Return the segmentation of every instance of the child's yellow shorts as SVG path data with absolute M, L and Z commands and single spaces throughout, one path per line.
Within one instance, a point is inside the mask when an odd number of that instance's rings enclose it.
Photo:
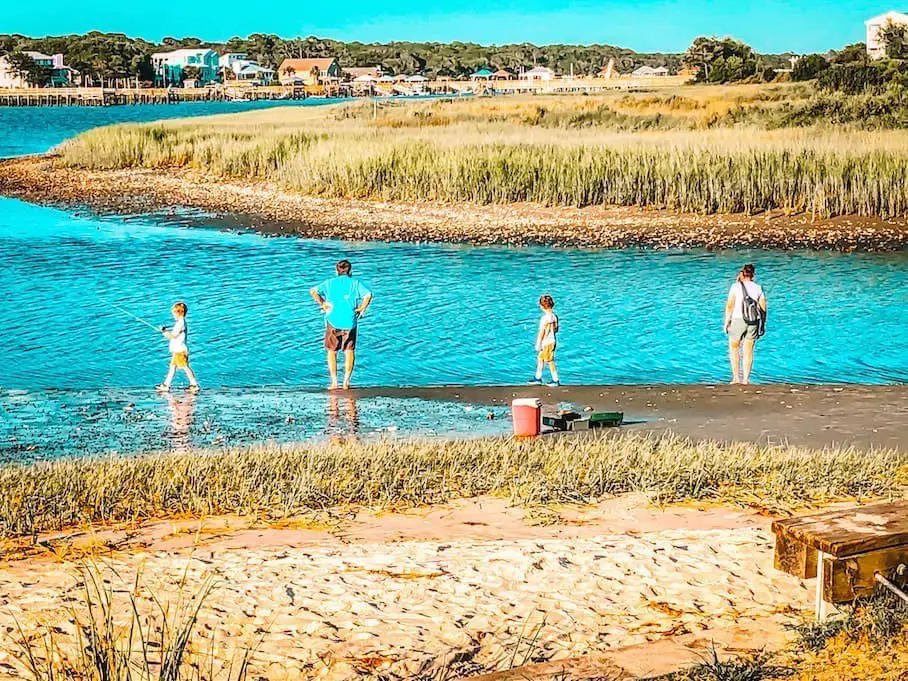
M 188 352 L 178 352 L 172 354 L 172 358 L 171 363 L 174 367 L 181 368 L 188 368 Z
M 556 346 L 554 345 L 548 345 L 544 347 L 539 351 L 538 358 L 541 361 L 546 362 L 550 362 L 554 361 L 555 350 Z

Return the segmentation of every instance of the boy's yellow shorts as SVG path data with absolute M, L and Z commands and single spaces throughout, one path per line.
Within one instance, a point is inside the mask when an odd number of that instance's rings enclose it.
M 538 356 L 539 360 L 545 362 L 550 362 L 554 361 L 555 350 L 556 346 L 554 345 L 547 345 L 540 350 Z
M 178 368 L 184 368 L 188 367 L 188 352 L 178 352 L 172 354 L 171 364 Z

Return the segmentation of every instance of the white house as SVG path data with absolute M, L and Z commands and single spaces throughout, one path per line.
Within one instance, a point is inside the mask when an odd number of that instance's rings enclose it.
M 866 31 L 866 47 L 868 55 L 873 59 L 881 59 L 886 57 L 885 46 L 880 39 L 880 31 L 886 24 L 890 23 L 908 26 L 908 13 L 894 11 L 890 11 L 867 20 L 865 23 Z
M 555 74 L 553 70 L 547 67 L 541 67 L 537 66 L 521 74 L 520 78 L 524 80 L 539 81 L 549 81 L 555 79 Z
M 272 83 L 275 77 L 275 70 L 263 66 L 253 61 L 249 61 L 241 64 L 235 63 L 233 70 L 236 75 L 238 81 L 251 82 L 264 85 Z
M 191 66 L 200 70 L 200 84 L 206 84 L 218 80 L 219 56 L 215 51 L 207 48 L 194 48 L 192 49 L 180 49 L 169 52 L 152 54 L 151 59 L 155 75 L 155 84 L 159 86 L 179 85 L 184 79 L 183 70 Z
M 669 71 L 665 66 L 655 67 L 644 65 L 633 71 L 631 75 L 634 77 L 665 77 L 669 75 Z
M 247 53 L 235 52 L 227 53 L 219 56 L 219 67 L 222 69 L 229 69 L 233 70 L 233 65 L 237 62 L 246 62 L 250 61 Z
M 234 75 L 230 78 L 240 81 L 262 84 L 270 84 L 274 79 L 276 70 L 262 66 L 255 61 L 249 59 L 247 53 L 228 53 L 220 56 L 219 61 L 219 67 L 226 80 L 228 71 Z
M 48 74 L 47 86 L 56 87 L 63 87 L 70 86 L 78 72 L 74 69 L 65 65 L 62 54 L 48 55 L 34 51 L 24 51 L 36 64 L 45 68 Z M 20 88 L 31 87 L 27 80 L 12 68 L 6 56 L 0 56 L 0 88 Z

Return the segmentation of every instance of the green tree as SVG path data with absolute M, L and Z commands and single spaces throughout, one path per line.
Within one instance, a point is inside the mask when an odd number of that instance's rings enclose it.
M 823 71 L 830 67 L 830 63 L 823 55 L 817 54 L 810 54 L 802 57 L 796 61 L 792 69 L 792 79 L 796 81 L 803 81 L 815 79 Z
M 886 56 L 891 59 L 901 59 L 905 58 L 908 51 L 908 46 L 906 46 L 906 38 L 908 38 L 908 27 L 904 24 L 894 22 L 890 19 L 879 31 L 879 40 L 883 44 Z
M 696 71 L 696 81 L 719 83 L 738 81 L 753 76 L 757 70 L 757 61 L 756 54 L 748 45 L 730 38 L 719 39 L 708 37 L 697 37 L 681 58 L 683 65 Z
M 866 43 L 861 42 L 848 45 L 837 51 L 832 51 L 830 61 L 835 64 L 846 64 L 857 63 L 864 64 L 868 62 L 869 58 L 867 52 Z
M 202 77 L 202 72 L 200 68 L 195 66 L 184 66 L 181 70 L 181 77 L 182 81 L 193 80 L 197 82 L 201 81 Z
M 15 51 L 7 54 L 7 60 L 11 71 L 24 80 L 27 84 L 38 87 L 42 87 L 48 85 L 51 75 L 50 69 L 40 65 L 30 56 L 20 51 Z

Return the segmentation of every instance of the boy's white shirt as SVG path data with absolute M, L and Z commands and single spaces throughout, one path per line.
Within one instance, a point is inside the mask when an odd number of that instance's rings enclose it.
M 170 339 L 169 344 L 169 350 L 171 354 L 176 353 L 184 353 L 188 352 L 188 347 L 186 342 L 187 332 L 185 318 L 181 317 L 175 320 L 173 327 L 167 333 L 167 337 Z
M 557 324 L 557 317 L 552 310 L 547 310 L 542 313 L 539 324 L 539 329 L 537 335 L 536 351 L 539 351 L 545 347 L 556 344 L 556 334 L 553 326 Z M 554 325 L 549 328 L 545 330 L 548 325 Z

